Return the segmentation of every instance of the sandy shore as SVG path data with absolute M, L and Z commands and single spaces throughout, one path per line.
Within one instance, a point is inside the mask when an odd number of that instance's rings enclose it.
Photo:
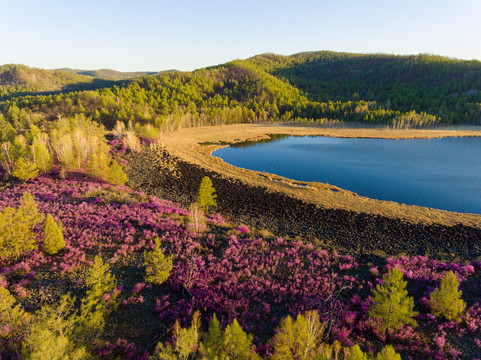
M 211 155 L 213 151 L 229 144 L 244 141 L 267 139 L 273 134 L 298 135 L 319 135 L 335 137 L 400 139 L 427 138 L 438 138 L 454 136 L 481 136 L 481 131 L 433 130 L 358 129 L 326 129 L 309 127 L 252 124 L 191 128 L 163 135 L 162 141 L 171 154 L 191 163 L 195 164 L 228 177 L 232 177 L 252 186 L 261 186 L 271 191 L 280 192 L 327 209 L 339 209 L 382 216 L 422 224 L 440 224 L 450 226 L 460 224 L 477 228 L 481 228 L 481 215 L 455 213 L 451 212 L 416 206 L 409 206 L 393 202 L 370 199 L 331 185 L 297 181 L 270 174 L 256 172 L 234 167 Z

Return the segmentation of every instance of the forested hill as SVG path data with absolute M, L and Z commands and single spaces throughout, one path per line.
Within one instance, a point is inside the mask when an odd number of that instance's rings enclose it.
M 33 95 L 39 93 L 49 93 L 67 91 L 77 91 L 97 89 L 114 85 L 113 80 L 121 80 L 133 77 L 136 74 L 118 72 L 110 70 L 88 71 L 81 71 L 77 72 L 72 70 L 66 69 L 49 70 L 29 67 L 24 65 L 9 64 L 0 66 L 0 100 L 25 95 Z M 145 75 L 143 73 L 136 76 Z
M 0 103 L 0 110 L 6 120 L 18 128 L 34 124 L 42 126 L 60 116 L 85 114 L 111 128 L 117 121 L 150 124 L 165 130 L 202 125 L 262 122 L 285 122 L 318 123 L 345 121 L 387 125 L 395 127 L 421 127 L 448 124 L 481 124 L 481 63 L 476 61 L 462 61 L 433 56 L 362 55 L 327 52 L 318 52 L 284 56 L 266 54 L 192 72 L 169 71 L 121 82 L 97 90 L 69 92 L 68 86 L 59 94 L 10 98 Z
M 414 56 L 401 56 L 377 54 L 358 54 L 323 51 L 302 53 L 290 56 L 282 56 L 271 54 L 265 54 L 254 57 L 250 61 L 276 76 L 285 78 L 292 84 L 308 94 L 310 99 L 318 102 L 356 100 L 375 101 L 385 107 L 406 112 L 412 111 L 425 112 L 442 118 L 443 122 L 480 122 L 481 86 L 481 62 L 460 60 L 425 54 Z
M 151 75 L 155 75 L 159 72 L 138 71 L 140 72 L 123 72 L 110 69 L 88 70 L 82 70 L 66 68 L 58 69 L 58 70 L 65 71 L 81 75 L 84 75 L 92 77 L 96 79 L 111 80 L 116 81 L 121 80 L 125 80 L 139 77 Z

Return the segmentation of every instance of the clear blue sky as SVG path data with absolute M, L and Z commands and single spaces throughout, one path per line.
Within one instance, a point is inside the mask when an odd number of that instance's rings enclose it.
M 110 68 L 122 71 L 179 69 L 190 70 L 268 52 L 286 55 L 304 51 L 326 50 L 365 53 L 379 53 L 408 54 L 431 53 L 464 59 L 481 59 L 481 0 L 299 0 L 293 1 L 275 0 L 209 1 L 193 0 L 130 0 L 0 0 L 0 64 L 19 63 L 42 68 L 66 67 L 84 69 Z

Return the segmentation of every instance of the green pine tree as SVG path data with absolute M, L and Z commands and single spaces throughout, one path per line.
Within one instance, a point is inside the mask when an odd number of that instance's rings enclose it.
M 166 281 L 169 277 L 172 270 L 172 256 L 165 256 L 164 251 L 160 248 L 161 244 L 160 239 L 157 237 L 155 240 L 155 244 L 154 248 L 150 251 L 144 251 L 144 263 L 146 275 L 144 276 L 145 281 L 160 285 Z
M 7 339 L 14 339 L 21 336 L 21 327 L 23 323 L 26 319 L 26 315 L 24 311 L 21 307 L 17 302 L 15 298 L 9 291 L 9 290 L 3 287 L 0 287 L 0 329 L 4 329 L 0 333 L 0 339 L 4 338 Z
M 98 179 L 105 180 L 109 171 L 109 159 L 107 154 L 103 153 L 97 154 L 93 153 L 87 163 L 87 167 L 86 169 L 88 175 Z
M 224 359 L 252 360 L 260 359 L 258 355 L 252 350 L 252 345 L 253 337 L 251 334 L 247 334 L 238 323 L 236 318 L 232 323 L 225 328 L 222 338 L 222 346 L 224 354 Z
M 204 334 L 202 343 L 200 345 L 200 351 L 204 359 L 214 359 L 220 356 L 220 354 L 222 343 L 222 331 L 218 320 L 215 313 L 213 319 L 209 322 L 207 334 Z
M 128 181 L 128 177 L 127 175 L 123 170 L 122 166 L 119 165 L 117 161 L 113 160 L 111 164 L 108 169 L 107 176 L 107 181 L 112 184 L 117 185 L 126 185 L 124 184 Z
M 36 319 L 30 327 L 23 344 L 22 354 L 24 359 L 37 360 L 51 359 L 58 360 L 68 359 L 71 360 L 90 359 L 91 357 L 86 351 L 85 346 L 76 338 L 78 318 L 75 308 L 75 299 L 67 295 L 63 295 L 58 303 L 43 306 L 40 310 L 35 313 Z
M 465 311 L 466 304 L 462 299 L 462 291 L 458 291 L 459 283 L 453 271 L 449 271 L 441 281 L 439 286 L 431 293 L 429 303 L 433 314 L 438 317 L 443 317 L 449 320 L 461 321 L 460 315 Z
M 347 354 L 346 360 L 369 360 L 370 358 L 369 356 L 360 349 L 359 345 L 354 345 L 354 346 L 350 348 L 350 352 L 348 356 Z
M 25 182 L 32 178 L 36 177 L 38 174 L 38 170 L 37 165 L 28 161 L 23 157 L 19 157 L 15 163 L 12 170 L 12 175 L 22 181 Z
M 377 354 L 376 359 L 377 360 L 402 360 L 401 357 L 394 349 L 391 345 L 387 345 L 381 352 Z
M 0 210 L 0 259 L 13 258 L 18 258 L 22 252 L 37 249 L 36 235 L 33 231 L 34 226 L 43 221 L 43 216 L 39 213 L 33 196 L 30 193 L 26 192 L 22 195 L 21 204 L 18 209 L 10 207 L 6 207 L 3 212 Z
M 92 267 L 88 270 L 86 281 L 87 291 L 85 296 L 81 302 L 81 323 L 86 334 L 93 335 L 94 332 L 101 332 L 105 324 L 105 317 L 118 306 L 116 299 L 119 294 L 114 291 L 116 287 L 116 281 L 115 276 L 110 273 L 108 263 L 104 263 L 100 257 L 96 256 Z
M 57 224 L 51 215 L 47 214 L 45 222 L 43 231 L 44 235 L 44 252 L 50 255 L 56 254 L 59 251 L 65 247 L 65 241 L 63 235 L 63 227 L 61 221 Z
M 408 292 L 405 289 L 407 282 L 403 280 L 403 273 L 395 267 L 383 276 L 383 285 L 378 285 L 372 291 L 372 303 L 369 309 L 369 316 L 377 322 L 378 329 L 381 333 L 385 333 L 390 330 L 394 331 L 401 328 L 405 325 L 418 326 L 412 317 L 416 316 L 417 312 L 413 311 L 414 303 L 413 298 L 408 296 Z
M 209 208 L 213 206 L 217 206 L 216 198 L 217 196 L 211 180 L 209 177 L 205 176 L 202 180 L 198 192 L 197 203 L 204 212 L 208 212 Z

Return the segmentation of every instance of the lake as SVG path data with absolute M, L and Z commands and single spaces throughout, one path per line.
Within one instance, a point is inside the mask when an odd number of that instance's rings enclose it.
M 481 214 L 481 138 L 477 137 L 430 139 L 391 140 L 381 139 L 332 138 L 320 136 L 281 136 L 272 140 L 258 143 L 241 143 L 217 150 L 212 154 L 228 163 L 237 167 L 275 174 L 295 180 L 328 183 L 370 198 L 459 212 Z

